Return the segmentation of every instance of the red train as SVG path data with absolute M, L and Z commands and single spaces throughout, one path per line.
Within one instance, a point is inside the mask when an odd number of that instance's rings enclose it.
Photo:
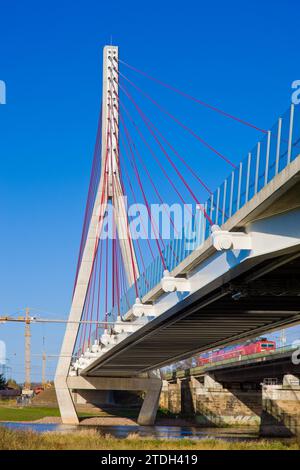
M 243 344 L 230 346 L 202 354 L 197 358 L 197 365 L 200 366 L 214 362 L 218 362 L 234 358 L 240 358 L 240 357 L 254 354 L 258 353 L 276 351 L 276 343 L 265 338 L 261 338 L 257 340 L 250 340 Z

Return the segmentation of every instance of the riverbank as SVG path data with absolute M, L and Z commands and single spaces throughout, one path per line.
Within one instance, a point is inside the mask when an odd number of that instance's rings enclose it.
M 41 407 L 32 407 L 28 406 L 24 407 L 17 406 L 13 406 L 0 406 L 0 421 L 4 421 L 29 422 L 34 421 L 45 418 L 60 418 L 59 408 Z
M 265 440 L 245 442 L 232 442 L 219 439 L 204 439 L 200 440 L 190 439 L 169 439 L 141 438 L 135 434 L 131 434 L 125 439 L 121 439 L 115 438 L 108 434 L 104 434 L 94 430 L 80 430 L 75 433 L 44 433 L 40 434 L 30 431 L 11 430 L 4 427 L 0 427 L 0 450 L 300 450 L 300 445 L 292 441 L 285 442 L 270 440 Z
M 0 405 L 0 422 L 16 422 L 39 423 L 52 423 L 57 424 L 61 423 L 60 413 L 58 407 L 40 406 L 34 406 L 18 407 L 13 404 L 8 405 Z M 100 409 L 95 410 L 87 407 L 77 411 L 81 425 L 103 426 L 135 426 L 137 413 L 132 413 L 132 410 L 128 409 L 121 409 L 105 411 Z M 157 418 L 157 424 L 167 426 L 188 426 L 194 424 L 187 420 L 166 415 L 165 413 L 159 412 Z
M 61 422 L 59 408 L 50 406 L 16 406 L 15 404 L 3 405 L 0 405 L 0 422 L 12 421 L 19 422 L 39 422 L 57 423 Z M 134 418 L 130 414 L 130 410 L 118 410 L 118 414 L 112 412 L 100 410 L 94 410 L 91 408 L 86 407 L 78 410 L 78 416 L 81 422 L 90 419 L 99 420 L 108 418 L 112 418 L 116 420 L 125 421 L 127 420 L 126 424 L 136 424 Z M 90 424 L 101 424 L 103 423 L 93 422 Z

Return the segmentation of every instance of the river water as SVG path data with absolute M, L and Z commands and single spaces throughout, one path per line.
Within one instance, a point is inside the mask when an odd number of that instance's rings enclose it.
M 205 428 L 182 426 L 139 426 L 131 425 L 109 426 L 88 426 L 80 425 L 80 426 L 56 424 L 30 423 L 2 422 L 0 425 L 5 426 L 11 429 L 30 430 L 37 432 L 58 432 L 62 433 L 69 432 L 74 432 L 85 429 L 96 429 L 102 434 L 108 434 L 118 438 L 126 438 L 130 434 L 136 434 L 142 437 L 153 437 L 159 439 L 180 439 L 184 438 L 195 439 L 205 439 L 210 438 L 223 439 L 229 441 L 246 441 L 259 439 L 258 432 L 255 428 Z

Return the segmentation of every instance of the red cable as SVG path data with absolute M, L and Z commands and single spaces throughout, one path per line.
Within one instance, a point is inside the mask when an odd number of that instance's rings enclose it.
M 97 308 L 97 316 L 96 335 L 97 340 L 98 338 L 99 323 L 98 325 L 100 314 L 100 294 L 101 290 L 102 274 L 102 255 L 103 243 L 100 242 L 100 256 L 99 254 L 100 260 L 99 274 L 98 281 L 98 289 Z
M 132 122 L 143 141 L 145 145 L 149 150 L 151 154 L 152 155 L 159 166 L 164 175 L 167 179 L 182 202 L 184 204 L 186 204 L 182 196 L 177 189 L 173 182 L 164 168 L 161 164 L 155 153 L 150 146 L 142 133 L 139 128 L 133 120 Z M 123 105 L 123 104 L 120 99 L 120 103 L 122 107 Z
M 105 329 L 107 330 L 108 312 L 108 236 L 107 234 L 106 241 L 106 264 L 105 283 Z
M 126 286 L 126 282 L 124 268 L 123 264 L 121 262 L 121 272 L 122 290 L 123 294 L 125 297 L 126 302 L 128 309 L 130 309 L 130 305 L 128 299 L 128 287 Z
M 79 350 L 82 352 L 83 335 L 83 331 L 84 329 L 82 324 L 80 324 L 80 334 L 78 346 L 79 346 Z M 85 319 L 85 308 L 84 306 L 83 316 L 82 314 L 83 319 Z
M 180 159 L 193 175 L 207 191 L 211 194 L 212 194 L 212 192 L 208 187 L 187 163 L 176 150 L 172 145 L 163 135 L 153 123 L 145 114 L 143 111 L 143 113 L 148 122 L 156 131 L 171 149 L 179 159 Z M 131 115 L 121 99 L 119 99 L 119 102 L 122 107 L 126 113 L 128 117 L 134 126 L 136 127 L 136 125 L 131 116 Z M 145 165 L 139 152 L 137 152 L 138 156 L 139 156 L 140 160 L 144 167 L 146 172 L 149 174 Z M 218 212 L 223 213 L 222 209 L 220 207 Z M 149 175 L 149 176 L 151 180 L 151 176 Z
M 96 260 L 93 267 L 92 282 L 92 299 L 90 315 L 90 322 L 92 322 L 93 316 L 94 307 L 95 289 L 96 282 L 97 264 L 98 257 L 96 254 Z M 88 346 L 89 348 L 91 343 L 92 323 L 90 323 L 89 328 L 88 342 Z M 98 250 L 97 253 L 98 255 Z
M 176 150 L 172 145 L 163 135 L 148 117 L 146 117 L 145 112 L 144 114 L 147 119 L 149 123 L 155 130 L 171 149 L 173 152 L 188 169 L 192 174 L 200 183 L 206 190 L 210 194 L 212 194 L 212 191 L 210 189 L 203 181 L 195 172 L 185 160 Z
M 142 194 L 147 209 L 148 215 L 153 229 L 153 225 L 149 205 L 146 196 L 144 192 L 143 186 L 136 166 L 135 161 L 134 155 L 131 147 L 126 124 L 125 124 L 122 116 L 120 113 L 120 117 L 122 121 L 125 132 L 129 147 L 132 158 L 133 159 L 131 163 L 133 164 L 133 168 L 135 172 Z M 162 262 L 164 269 L 167 269 L 160 245 L 159 244 L 157 239 L 157 235 L 155 234 L 156 238 L 156 242 Z M 164 242 L 161 239 L 162 243 Z
M 144 72 L 119 59 L 117 60 L 127 67 L 135 71 L 153 81 L 158 83 L 166 88 L 170 89 L 183 96 L 191 100 L 196 102 L 201 105 L 206 107 L 231 119 L 235 120 L 240 123 L 259 131 L 266 134 L 267 131 L 252 124 L 244 120 L 226 112 L 201 100 L 198 99 L 182 91 L 177 88 L 151 76 Z
M 87 322 L 89 315 L 90 296 L 91 291 L 90 287 L 90 283 L 89 281 L 87 296 L 87 301 L 85 309 L 85 312 L 84 321 Z M 84 350 L 86 339 L 86 337 L 87 323 L 84 323 L 83 328 L 83 333 L 82 344 L 81 348 L 83 352 Z
M 140 136 L 145 144 L 151 152 L 157 162 L 162 170 L 164 174 L 181 200 L 183 204 L 186 204 L 180 193 L 178 191 L 172 180 L 170 179 L 168 175 L 160 164 L 158 159 L 156 157 L 151 148 L 147 143 L 148 142 L 145 143 L 145 139 L 142 133 L 132 118 L 131 115 L 122 101 L 123 100 L 119 100 L 120 103 L 125 112 L 132 123 L 138 132 Z M 140 152 L 138 152 L 136 146 L 135 148 L 138 156 L 149 178 L 160 201 L 162 202 L 162 199 L 160 195 L 159 195 L 155 185 L 145 164 L 141 156 Z M 176 230 L 175 226 L 174 229 Z
M 113 131 L 112 126 L 113 119 L 112 118 L 112 114 L 113 110 L 112 105 L 112 95 L 110 89 L 110 119 L 109 117 L 111 131 L 110 134 L 110 161 L 111 181 L 112 203 L 113 208 L 112 231 L 112 238 L 111 247 L 112 259 L 111 280 L 111 284 L 112 288 L 111 295 L 111 313 L 114 307 L 115 289 L 115 250 L 114 243 L 115 245 L 115 221 L 114 217 L 115 207 L 115 196 L 114 181 L 113 158 L 113 148 L 112 135 Z
M 124 164 L 125 175 L 126 173 L 126 178 L 132 193 L 135 204 L 138 205 L 137 200 L 134 193 L 132 185 L 130 181 L 128 173 L 125 165 Z M 139 241 L 139 239 L 137 239 L 138 250 L 139 250 L 141 260 L 144 270 L 146 269 L 143 257 L 140 246 Z M 150 252 L 151 252 L 153 260 L 155 259 L 155 257 L 151 248 L 150 242 L 149 242 L 148 238 L 146 238 Z M 145 237 L 147 234 L 142 218 L 142 225 Z M 125 195 L 124 188 L 123 190 L 123 191 Z
M 221 158 L 234 168 L 237 167 L 231 161 L 212 146 L 198 135 L 190 128 L 184 124 L 171 113 L 164 108 L 148 94 L 135 84 L 123 74 L 118 71 L 118 74 L 131 84 L 135 88 L 149 100 L 162 112 L 165 114 L 175 122 L 181 127 L 191 134 L 195 138 Z M 119 82 L 119 86 L 121 87 Z
M 81 261 L 83 252 L 84 239 L 86 235 L 87 229 L 88 219 L 91 207 L 91 203 L 93 195 L 95 190 L 96 178 L 96 170 L 98 162 L 99 156 L 99 152 L 101 140 L 102 126 L 102 104 L 100 110 L 100 114 L 99 114 L 97 130 L 92 167 L 89 186 L 87 199 L 84 216 L 83 227 L 82 231 L 80 244 L 77 264 L 74 283 L 73 292 L 73 296 L 74 294 L 75 288 L 78 276 Z
M 143 159 L 134 142 L 132 142 L 132 144 L 141 163 L 143 167 L 156 194 L 163 207 L 165 211 L 169 217 L 171 223 L 176 233 L 178 234 L 178 231 L 175 226 L 174 222 L 170 216 L 170 215 L 166 210 L 164 206 L 162 197 L 161 197 L 153 180 Z M 126 112 L 125 105 L 124 107 L 125 111 L 128 117 L 130 114 Z
M 93 275 L 94 269 L 95 257 L 97 252 L 98 242 L 97 238 L 95 242 L 94 251 L 92 265 L 90 276 L 88 282 L 87 297 L 85 303 L 85 307 L 84 320 L 88 321 L 87 320 L 89 316 L 90 299 L 91 293 L 91 279 Z M 81 348 L 83 351 L 84 349 L 85 341 L 86 339 L 87 323 L 85 323 L 83 329 L 82 341 L 83 341 Z M 104 198 L 105 190 L 103 189 L 101 197 L 101 205 L 103 202 Z M 108 130 L 107 128 L 107 138 L 106 142 L 108 143 L 109 128 Z M 107 156 L 106 154 L 105 166 L 106 168 L 107 162 Z M 98 221 L 100 221 L 101 215 L 100 213 Z M 104 181 L 105 179 L 105 173 L 104 175 Z
M 148 123 L 147 119 L 144 114 L 130 94 L 120 85 L 121 88 L 129 99 L 131 100 L 138 112 L 142 118 L 149 131 L 152 135 L 155 140 L 173 168 L 188 190 L 195 201 L 200 207 L 204 214 L 204 215 L 211 225 L 213 225 L 213 222 L 204 209 L 197 198 L 192 190 L 189 185 L 178 170 L 176 166 L 153 131 Z
M 137 201 L 133 187 L 131 183 L 129 175 L 127 171 L 126 164 L 124 164 L 125 175 L 127 179 L 134 201 L 137 206 Z M 142 218 L 142 225 L 144 233 L 144 236 L 145 234 L 149 249 L 151 253 L 153 259 L 154 261 L 155 257 L 152 250 L 151 245 L 147 236 L 147 234 L 144 223 Z M 144 269 L 145 271 L 145 266 L 143 258 L 139 244 L 139 240 L 137 238 L 138 247 L 140 254 L 140 255 Z M 120 168 L 120 158 L 121 152 L 120 154 L 120 149 L 118 149 L 118 154 L 119 170 Z M 120 176 L 120 181 L 123 192 L 125 194 L 124 186 L 121 178 Z M 116 132 L 116 122 L 115 118 L 113 119 L 115 132 Z
M 130 116 L 130 120 L 139 134 L 143 141 L 145 145 L 149 150 L 151 154 L 154 158 L 163 173 L 168 180 L 171 185 L 183 204 L 187 204 L 186 203 L 179 192 L 162 165 L 154 152 L 137 125 L 132 118 L 130 114 L 126 109 L 125 106 L 120 98 L 118 96 L 118 100 L 121 105 L 126 112 Z
M 130 181 L 129 176 L 127 172 L 126 166 L 124 166 L 125 171 L 128 184 L 129 184 L 133 197 L 134 201 L 136 205 L 138 204 L 133 189 L 132 185 Z M 135 240 L 137 241 L 138 248 L 140 255 L 140 257 L 144 270 L 146 269 L 142 253 L 139 242 L 139 239 Z M 149 238 L 146 238 L 147 243 L 153 259 L 154 261 L 155 257 L 152 250 L 151 245 L 148 239 Z M 147 237 L 147 233 L 142 218 L 142 225 L 144 233 L 145 236 Z M 123 190 L 123 191 L 125 195 L 124 188 Z
M 137 154 L 138 155 L 140 155 L 130 135 L 129 136 L 131 143 Z M 178 233 L 178 231 L 177 231 L 173 221 L 169 213 L 167 211 L 167 215 L 168 215 L 172 225 L 173 225 L 175 231 Z M 147 169 L 147 167 L 145 167 L 147 175 L 152 182 L 154 186 L 155 188 L 155 186 L 149 173 Z M 159 237 L 165 249 L 165 245 L 161 236 L 159 232 Z M 179 259 L 177 255 L 173 249 L 172 250 L 177 260 L 178 262 L 179 260 Z M 121 115 L 121 113 L 119 113 L 121 120 L 122 118 L 123 126 L 124 124 L 124 120 Z M 163 202 L 158 192 L 158 196 L 161 202 L 163 203 Z M 148 281 L 145 278 L 145 282 L 149 285 Z M 134 162 L 135 164 L 136 170 L 138 171 L 137 169 L 136 162 Z M 152 225 L 152 220 L 150 217 L 151 223 Z M 124 147 L 126 146 L 123 143 Z M 165 209 L 164 204 L 163 207 Z M 147 238 L 148 244 L 149 242 Z M 142 160 L 141 160 L 142 162 L 144 161 Z M 126 167 L 127 166 L 123 167 L 126 168 Z M 145 202 L 145 197 L 144 200 Z M 149 210 L 148 213 L 149 215 Z
M 142 226 L 144 234 L 146 238 L 147 243 L 153 260 L 155 260 L 155 257 L 152 250 L 150 242 L 147 236 L 147 234 L 143 220 L 142 218 Z M 134 200 L 134 201 L 137 206 L 137 202 L 133 188 L 131 183 L 129 177 L 126 167 L 126 165 L 124 165 L 125 172 L 128 184 L 129 184 Z M 140 256 L 141 261 L 143 266 L 144 272 L 145 274 L 146 268 L 139 241 L 139 239 L 136 239 L 137 243 L 138 249 Z M 147 280 L 145 278 L 145 281 L 149 287 L 149 284 Z
M 149 209 L 150 210 L 147 200 L 141 181 L 133 151 L 132 150 L 133 146 L 133 142 L 130 135 L 129 134 L 128 129 L 122 116 L 121 113 L 119 114 L 123 124 L 127 140 L 132 157 L 130 160 L 132 166 L 138 178 L 139 185 L 142 193 L 143 198 L 145 202 L 145 203 Z M 165 247 L 164 243 L 160 234 L 158 227 L 155 228 L 158 230 L 158 235 L 163 245 L 163 247 Z M 150 215 L 151 211 L 147 211 L 150 219 Z M 123 140 L 124 149 L 125 145 Z M 157 236 L 156 232 L 154 236 Z M 121 134 L 121 138 L 122 140 L 122 136 Z
M 111 277 L 112 289 L 111 296 L 112 302 L 111 313 L 113 313 L 113 310 L 115 306 L 116 291 L 115 286 L 115 271 L 116 267 L 115 266 L 115 239 L 113 234 L 113 238 L 111 243 L 112 259 L 112 266 Z
M 136 205 L 138 204 L 137 201 L 132 185 L 126 168 L 126 166 L 124 163 L 124 168 L 127 181 L 131 190 L 131 192 L 133 196 L 134 201 Z M 150 252 L 154 261 L 155 257 L 148 238 L 147 238 L 146 238 Z M 145 236 L 147 237 L 147 234 L 145 226 L 142 218 L 142 225 L 144 233 Z M 144 262 L 142 257 L 142 261 L 143 267 L 145 267 Z M 138 243 L 138 238 L 137 241 Z M 121 153 L 120 154 L 121 156 Z
M 143 134 L 138 127 L 132 118 L 131 115 L 122 101 L 118 96 L 118 101 L 119 103 L 125 111 L 130 120 L 138 132 L 143 141 L 148 148 L 168 180 L 184 205 L 186 204 L 181 195 L 176 188 L 174 184 L 167 174 L 164 169 L 160 164 L 159 160 L 156 157 L 151 148 L 145 139 Z M 212 194 L 210 190 L 194 171 L 189 166 L 173 147 L 163 136 L 145 114 L 145 113 L 140 110 L 143 115 L 148 122 L 152 125 L 166 142 L 173 151 L 178 157 L 189 169 L 192 173 L 199 181 L 205 188 L 208 191 Z M 128 95 L 131 96 L 131 100 L 137 108 L 139 106 L 135 102 L 130 94 L 127 90 Z M 201 204 L 198 202 L 196 203 L 200 205 L 201 209 L 205 215 L 205 210 L 203 209 Z M 115 88 L 114 89 L 114 90 L 117 95 Z M 140 155 L 139 152 L 136 153 Z M 140 158 L 141 160 L 141 155 Z M 221 209 L 220 210 L 222 213 Z
M 126 168 L 126 166 L 124 163 L 124 168 L 126 176 L 127 181 L 131 190 L 131 192 L 133 196 L 134 201 L 136 205 L 138 204 L 137 201 L 132 185 Z M 142 225 L 144 234 L 151 254 L 154 261 L 155 257 L 148 238 L 147 235 L 146 229 L 142 218 Z M 142 258 L 142 262 L 144 269 L 145 267 L 143 257 Z M 137 242 L 139 241 L 137 238 Z M 121 156 L 121 153 L 120 154 Z
M 133 253 L 132 239 L 130 234 L 128 224 L 127 225 L 127 234 L 129 242 L 130 252 L 132 268 L 134 278 L 134 282 L 136 294 L 137 298 L 138 296 L 137 276 L 134 258 Z M 110 82 L 110 91 L 112 97 L 111 82 L 110 80 Z M 113 116 L 113 114 L 113 108 L 109 110 L 111 111 Z
M 119 276 L 120 276 L 119 265 L 118 261 L 120 254 L 118 251 L 119 244 L 118 243 L 118 238 L 116 238 L 115 249 L 116 268 L 116 292 L 118 311 L 118 318 L 120 315 L 120 295 Z

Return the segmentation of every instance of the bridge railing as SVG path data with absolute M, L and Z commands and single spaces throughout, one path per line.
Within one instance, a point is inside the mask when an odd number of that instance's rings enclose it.
M 264 137 L 240 163 L 208 199 L 204 205 L 205 210 L 214 223 L 221 226 L 261 190 L 279 173 L 300 155 L 300 106 L 292 105 L 284 115 L 280 117 L 271 130 L 266 133 Z M 197 215 L 183 231 L 182 237 L 172 239 L 163 251 L 166 266 L 170 272 L 193 251 L 200 246 L 211 234 L 210 227 L 201 211 L 197 211 Z M 163 275 L 163 268 L 159 255 L 146 269 L 137 280 L 137 289 L 140 299 L 159 283 Z M 120 300 L 120 311 L 121 315 L 125 314 L 134 303 L 136 296 L 136 287 L 132 286 Z M 119 307 L 114 307 L 112 314 L 116 315 Z
M 225 180 L 222 184 L 211 196 L 207 202 L 207 211 L 214 223 L 221 226 L 224 223 L 259 192 L 280 172 L 292 161 L 300 154 L 300 107 L 292 105 L 290 109 L 285 113 L 258 144 L 254 148 L 238 166 Z M 205 239 L 209 236 L 209 227 L 207 227 Z

